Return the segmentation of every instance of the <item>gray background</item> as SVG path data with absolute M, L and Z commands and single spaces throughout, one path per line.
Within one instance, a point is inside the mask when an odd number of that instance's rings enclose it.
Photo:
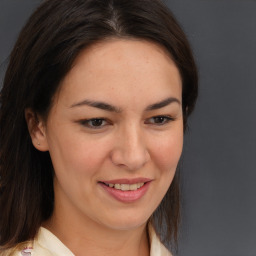
M 183 211 L 182 218 L 182 227 L 178 255 L 183 256 L 256 256 L 256 113 L 256 0 L 170 0 L 165 1 L 179 20 L 188 36 L 193 48 L 199 68 L 200 78 L 200 92 L 196 110 L 190 120 L 190 129 L 185 139 L 182 174 Z M 7 62 L 7 58 L 21 28 L 31 12 L 38 4 L 40 0 L 0 0 L 0 47 L 1 81 Z

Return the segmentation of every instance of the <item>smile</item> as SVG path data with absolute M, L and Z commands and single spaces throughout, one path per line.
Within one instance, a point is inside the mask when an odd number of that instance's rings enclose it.
M 98 183 L 103 189 L 107 194 L 116 200 L 120 201 L 123 203 L 130 203 L 134 202 L 138 200 L 144 196 L 151 185 L 152 179 L 144 178 L 136 178 L 134 179 L 119 179 L 111 180 L 99 181 Z
M 116 190 L 129 191 L 134 191 L 142 187 L 145 183 L 144 183 L 140 182 L 142 183 L 128 184 L 113 184 L 109 183 L 111 184 L 103 183 L 106 185 L 110 187 L 111 188 L 118 189 Z

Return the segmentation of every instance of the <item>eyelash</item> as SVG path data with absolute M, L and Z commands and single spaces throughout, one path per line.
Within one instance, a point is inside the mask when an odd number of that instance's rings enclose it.
M 93 129 L 100 129 L 112 123 L 108 120 L 104 118 L 93 118 L 91 119 L 83 120 L 79 121 L 80 124 L 88 128 Z M 157 116 L 155 116 L 150 118 L 146 120 L 145 124 L 149 124 L 158 126 L 162 126 L 170 122 L 175 120 L 175 119 L 169 116 L 161 115 Z M 152 118 L 155 122 L 151 122 Z M 94 121 L 94 126 L 93 124 Z
M 172 121 L 174 121 L 174 118 L 170 117 L 171 116 L 160 115 L 158 116 L 156 116 L 149 118 L 149 120 L 154 119 L 156 121 L 158 118 L 158 121 L 161 121 L 160 120 L 164 122 L 157 122 L 154 123 L 146 122 L 146 124 L 150 123 L 148 124 L 153 124 L 154 126 L 154 124 L 158 126 L 161 126 L 166 124 Z
M 110 124 L 110 121 L 106 120 L 108 119 L 102 118 L 93 118 L 91 119 L 83 120 L 79 121 L 79 123 L 88 128 L 93 129 L 100 129 L 108 124 Z M 93 122 L 100 122 L 100 125 L 92 125 Z M 106 123 L 106 124 L 102 126 L 102 123 Z

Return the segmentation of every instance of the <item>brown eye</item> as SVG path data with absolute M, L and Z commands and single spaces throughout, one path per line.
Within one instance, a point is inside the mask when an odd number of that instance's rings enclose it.
M 108 123 L 105 119 L 101 118 L 92 118 L 94 119 L 82 120 L 79 122 L 84 126 L 88 128 L 95 129 L 99 129 L 105 127 Z
M 164 123 L 166 120 L 166 118 L 161 116 L 159 117 L 155 117 L 154 120 L 155 123 L 160 124 Z
M 169 123 L 169 122 L 175 120 L 169 116 L 154 116 L 156 117 L 152 117 L 146 121 L 146 123 L 151 124 L 159 125 L 163 125 Z
M 105 122 L 104 121 L 103 119 L 93 119 L 89 121 L 88 124 L 90 124 L 92 126 L 97 126 L 95 127 L 103 126 L 101 125 Z

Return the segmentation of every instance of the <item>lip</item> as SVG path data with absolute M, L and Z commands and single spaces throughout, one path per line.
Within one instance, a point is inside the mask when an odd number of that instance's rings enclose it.
M 127 179 L 120 179 L 108 180 L 100 181 L 100 182 L 108 184 L 131 184 L 142 183 L 146 183 L 152 181 L 152 179 L 145 178 L 139 177 L 141 178 Z
M 137 178 L 135 179 L 118 179 L 114 180 L 102 181 L 98 183 L 107 193 L 109 195 L 113 198 L 121 202 L 126 203 L 130 203 L 135 202 L 143 197 L 146 193 L 149 188 L 150 185 L 152 180 L 151 179 L 141 178 Z M 108 186 L 104 183 L 111 184 L 130 184 L 141 183 L 145 183 L 144 185 L 136 190 L 126 191 L 119 190 Z

